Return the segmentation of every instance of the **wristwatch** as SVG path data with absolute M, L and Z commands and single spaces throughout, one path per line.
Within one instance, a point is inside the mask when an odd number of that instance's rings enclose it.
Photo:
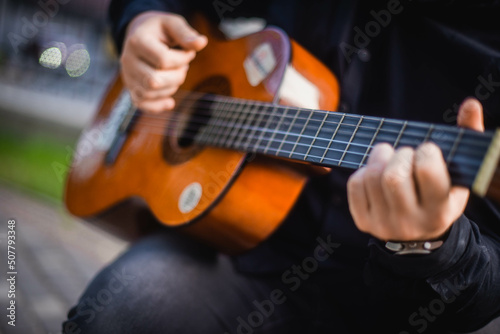
M 422 254 L 430 254 L 433 250 L 437 249 L 443 245 L 444 241 L 442 240 L 436 240 L 434 241 L 421 241 L 399 242 L 394 242 L 390 241 L 386 242 L 385 247 L 391 251 L 395 252 L 396 255 Z

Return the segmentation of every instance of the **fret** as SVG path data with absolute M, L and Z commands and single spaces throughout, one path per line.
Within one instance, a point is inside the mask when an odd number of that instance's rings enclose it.
M 373 145 L 380 143 L 387 143 L 394 147 L 397 141 L 400 142 L 402 134 L 401 130 L 403 126 L 403 121 L 397 120 L 388 119 L 386 118 L 381 127 L 378 135 Z
M 312 141 L 317 126 L 314 126 L 315 121 L 309 117 L 311 110 L 307 109 L 299 109 L 295 117 L 296 118 L 295 122 L 289 131 L 279 154 L 281 156 L 298 160 L 302 160 L 306 152 Z
M 360 122 L 360 117 L 357 115 L 352 115 L 346 114 L 342 121 L 333 141 L 324 159 L 325 162 L 335 166 L 338 166 L 341 162 L 343 165 L 350 165 L 357 155 L 357 153 L 349 153 L 349 156 L 345 153 L 349 143 Z M 356 144 L 352 149 L 360 149 Z
M 290 152 L 289 157 L 291 158 L 298 144 L 300 139 L 307 127 L 310 121 L 312 114 L 313 116 L 313 111 L 311 110 L 307 119 L 304 125 L 301 130 L 299 135 L 291 151 Z M 304 159 L 305 161 L 305 156 Z
M 356 128 L 354 136 L 350 144 L 346 149 L 346 153 L 342 161 L 341 167 L 358 168 L 361 162 L 365 156 L 367 149 L 369 149 L 371 143 L 374 137 L 375 132 L 380 124 L 380 119 L 375 117 L 364 116 L 358 126 L 354 128 Z
M 260 147 L 260 145 L 266 134 L 270 133 L 271 131 L 274 127 L 271 126 L 273 121 L 273 118 L 278 115 L 276 115 L 277 106 L 273 104 L 272 108 L 271 113 L 270 113 L 264 126 L 264 131 L 261 131 L 261 133 L 258 138 L 256 143 L 255 144 L 255 153 Z M 268 143 L 264 146 L 267 148 Z
M 211 135 L 212 135 L 213 139 L 211 144 L 218 147 L 218 143 L 223 132 L 227 127 L 225 124 L 226 116 L 228 116 L 228 111 L 231 110 L 232 102 L 233 101 L 229 100 L 219 114 L 215 123 L 214 122 L 214 130 Z M 216 126 L 217 128 L 216 130 L 215 128 Z
M 398 145 L 402 135 L 407 126 L 408 122 L 406 121 L 404 121 L 403 126 L 402 126 L 400 131 L 399 132 L 398 137 L 396 139 L 395 143 L 393 145 L 394 149 L 396 149 Z
M 257 109 L 254 111 L 259 114 L 258 118 L 255 122 L 255 126 L 251 129 L 250 133 L 246 135 L 247 139 L 246 143 L 243 146 L 243 150 L 246 151 L 248 150 L 249 146 L 253 146 L 252 141 L 257 140 L 255 134 L 259 131 L 265 131 L 261 125 L 261 124 L 266 113 L 266 107 L 264 106 L 257 106 Z M 254 147 L 250 149 L 254 150 Z
M 472 186 L 479 169 L 483 162 L 484 157 L 490 145 L 492 137 L 492 132 L 489 136 L 485 136 L 481 133 L 468 129 L 461 128 L 462 135 L 461 136 L 460 142 L 456 147 L 455 151 L 448 165 L 450 171 L 450 175 L 455 184 L 467 186 Z
M 451 160 L 453 157 L 458 147 L 458 145 L 462 137 L 464 132 L 464 128 L 460 128 L 459 131 L 458 135 L 457 135 L 453 145 L 450 151 L 450 152 L 446 158 L 446 160 L 445 160 L 448 166 L 450 165 Z
M 282 114 L 278 123 L 275 129 L 272 134 L 270 139 L 264 150 L 264 154 L 267 154 L 269 149 L 272 145 L 276 136 L 279 135 L 279 130 L 283 124 L 284 120 L 289 116 L 287 116 L 289 109 L 289 107 L 285 107 L 284 110 L 285 110 L 283 114 Z
M 276 156 L 278 156 L 283 147 L 285 143 L 287 138 L 288 138 L 295 123 L 300 112 L 300 108 L 299 110 L 297 110 L 295 115 L 294 115 L 289 127 L 288 128 L 285 134 L 283 139 L 280 144 L 276 152 L 275 153 Z
M 358 130 L 361 123 L 364 117 L 365 116 L 361 116 L 359 119 L 359 121 L 354 129 L 352 134 L 350 138 L 348 144 L 347 142 L 346 148 L 343 153 L 339 161 L 338 160 L 338 165 L 340 166 L 351 144 L 353 139 L 356 134 L 357 130 Z
M 369 152 L 373 147 L 373 145 L 382 126 L 385 120 L 385 118 L 382 118 L 379 123 L 375 131 L 375 134 L 373 135 L 371 140 L 365 152 L 361 161 L 358 166 L 359 169 L 364 163 L 368 156 Z
M 303 148 L 303 156 L 306 157 L 307 161 L 314 163 L 320 163 L 322 157 L 327 147 L 341 117 L 340 113 L 330 112 L 323 113 L 323 111 L 314 112 L 311 122 L 315 126 L 310 128 L 310 135 L 311 139 L 310 144 Z M 302 151 L 298 149 L 297 151 Z
M 435 125 L 433 124 L 431 124 L 427 133 L 423 141 L 424 142 L 425 142 L 429 140 L 431 135 L 434 130 Z
M 214 124 L 214 131 L 212 132 L 213 140 L 213 144 L 216 145 L 219 140 L 219 138 L 223 135 L 225 130 L 227 130 L 228 127 L 226 121 L 226 117 L 230 115 L 232 108 L 233 110 L 233 100 L 232 102 L 230 97 L 229 99 L 230 100 L 226 103 L 217 116 L 218 120 L 218 122 Z
M 226 141 L 226 147 L 235 147 L 234 142 L 239 136 L 239 131 L 241 131 L 243 127 L 242 125 L 243 125 L 245 121 L 245 117 L 247 117 L 249 109 L 251 109 L 251 104 L 249 103 L 243 103 L 243 107 L 241 112 L 240 113 L 236 115 L 236 119 L 232 129 Z
M 320 163 L 324 163 L 323 162 L 337 134 L 344 119 L 346 115 L 347 114 L 342 114 L 342 116 L 339 122 L 338 123 L 336 128 L 331 137 L 327 147 L 326 148 L 321 158 Z
M 418 122 L 410 122 L 412 121 L 406 123 L 406 125 L 399 139 L 398 144 L 399 147 L 404 146 L 408 146 L 414 148 L 418 146 L 423 143 L 429 131 L 427 126 L 422 123 Z
M 221 97 L 217 103 L 213 103 L 215 106 L 212 110 L 209 120 L 204 128 L 203 133 L 200 137 L 200 142 L 207 144 L 211 144 L 212 134 L 215 129 L 215 127 L 219 120 L 218 116 L 224 108 L 226 108 L 229 102 L 229 98 Z
M 288 157 L 294 159 L 306 161 L 306 153 L 314 147 L 321 147 L 321 141 L 317 141 L 313 147 L 313 142 L 316 138 L 316 134 L 321 125 L 324 118 L 324 112 L 317 112 L 313 110 L 302 110 L 299 115 L 301 116 L 297 122 L 293 131 L 297 137 L 294 145 L 292 140 L 289 140 L 290 143 L 284 148 L 289 153 Z M 316 156 L 309 154 L 307 161 L 318 162 L 320 156 Z M 327 144 L 325 139 L 323 142 L 323 147 Z
M 234 105 L 236 105 L 236 108 L 232 111 L 229 119 L 229 123 L 227 127 L 222 135 L 218 144 L 223 147 L 230 147 L 230 140 L 229 142 L 230 135 L 232 131 L 235 127 L 240 116 L 246 104 L 244 103 L 239 102 L 235 102 Z
M 231 109 L 233 109 L 233 100 L 232 102 L 230 97 L 228 101 L 225 105 L 223 109 L 222 107 L 217 117 L 217 121 L 214 125 L 214 131 L 210 135 L 214 138 L 211 140 L 212 144 L 212 145 L 216 146 L 224 132 L 228 127 L 227 121 L 226 120 L 231 112 Z
M 211 130 L 208 128 L 208 124 L 210 121 L 210 119 L 209 118 L 207 123 L 203 125 L 195 136 L 195 140 L 197 143 L 204 144 L 204 139 L 206 136 L 207 131 Z M 215 102 L 210 105 L 210 110 L 209 114 L 210 114 L 213 107 L 217 102 Z
M 254 120 L 256 114 L 257 113 L 251 110 L 245 115 L 247 118 L 245 122 L 241 128 L 241 130 L 236 141 L 233 145 L 235 147 L 239 149 L 242 142 L 245 139 L 248 129 L 251 129 L 253 120 Z M 251 109 L 257 106 L 255 104 L 254 102 L 254 106 L 249 108 Z
M 443 157 L 447 157 L 451 151 L 455 141 L 458 128 L 454 128 L 446 127 L 442 125 L 436 125 L 430 139 L 433 142 L 441 149 Z
M 318 138 L 321 131 L 324 125 L 329 114 L 328 112 L 323 113 L 325 114 L 315 135 L 311 144 L 308 148 L 306 153 L 304 157 L 304 160 L 307 160 L 307 158 L 316 142 L 317 138 Z

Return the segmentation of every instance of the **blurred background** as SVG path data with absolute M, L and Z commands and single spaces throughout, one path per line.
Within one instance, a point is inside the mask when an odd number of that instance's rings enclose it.
M 7 223 L 9 219 L 16 219 L 16 267 L 18 273 L 16 284 L 16 327 L 9 326 L 6 319 L 7 295 L 8 286 L 5 279 L 0 280 L 0 328 L 0 333 L 61 333 L 61 324 L 69 308 L 75 304 L 79 295 L 97 271 L 125 248 L 127 243 L 70 216 L 66 211 L 62 203 L 65 178 L 70 166 L 72 151 L 80 132 L 93 116 L 107 86 L 117 70 L 117 61 L 106 23 L 108 0 L 0 0 L 0 255 L 0 268 L 3 278 L 7 272 Z
M 6 314 L 8 285 L 5 279 L 0 279 L 0 327 L 0 333 L 45 334 L 61 333 L 61 325 L 69 308 L 75 304 L 81 292 L 98 271 L 127 247 L 127 243 L 69 215 L 63 206 L 64 182 L 71 163 L 73 148 L 82 129 L 91 120 L 108 85 L 117 71 L 117 60 L 106 22 L 108 0 L 0 0 L 0 276 L 5 278 L 7 271 L 7 235 L 9 218 L 16 220 L 16 328 L 7 324 Z M 498 329 L 491 328 L 480 333 L 498 333 Z

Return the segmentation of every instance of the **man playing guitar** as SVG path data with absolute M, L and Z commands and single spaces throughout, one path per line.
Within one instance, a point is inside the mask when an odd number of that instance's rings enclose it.
M 173 232 L 159 233 L 142 239 L 98 275 L 69 314 L 63 326 L 65 333 L 363 333 L 378 330 L 385 333 L 441 333 L 478 330 L 500 314 L 500 213 L 496 204 L 470 194 L 468 189 L 451 183 L 445 158 L 437 144 L 426 142 L 414 147 L 380 143 L 374 147 L 364 167 L 354 172 L 333 168 L 329 173 L 311 176 L 295 205 L 283 223 L 272 236 L 251 250 L 232 256 L 220 254 L 211 248 Z M 498 18 L 499 6 L 496 2 L 394 1 L 246 1 L 112 0 L 110 11 L 114 36 L 121 54 L 121 77 L 135 105 L 148 115 L 165 115 L 176 112 L 175 94 L 186 79 L 191 64 L 210 41 L 191 26 L 188 20 L 194 12 L 201 12 L 214 21 L 239 17 L 259 17 L 280 28 L 312 53 L 338 76 L 340 84 L 340 112 L 452 124 L 482 132 L 500 125 L 500 51 Z M 112 292 L 106 304 L 90 303 L 104 288 Z M 452 111 L 454 103 L 458 106 L 458 114 Z

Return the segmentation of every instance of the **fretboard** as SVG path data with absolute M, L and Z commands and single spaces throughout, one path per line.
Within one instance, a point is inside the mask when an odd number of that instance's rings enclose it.
M 370 153 L 374 145 L 385 142 L 396 148 L 404 146 L 415 147 L 426 141 L 432 141 L 440 147 L 449 170 L 453 183 L 470 187 L 473 183 L 493 136 L 492 132 L 482 133 L 449 125 L 442 125 L 420 122 L 391 119 L 345 113 L 282 106 L 266 103 L 222 97 L 216 97 L 210 106 L 212 116 L 205 127 L 200 131 L 194 140 L 200 144 L 293 159 L 330 167 L 335 166 L 356 169 L 366 165 Z

